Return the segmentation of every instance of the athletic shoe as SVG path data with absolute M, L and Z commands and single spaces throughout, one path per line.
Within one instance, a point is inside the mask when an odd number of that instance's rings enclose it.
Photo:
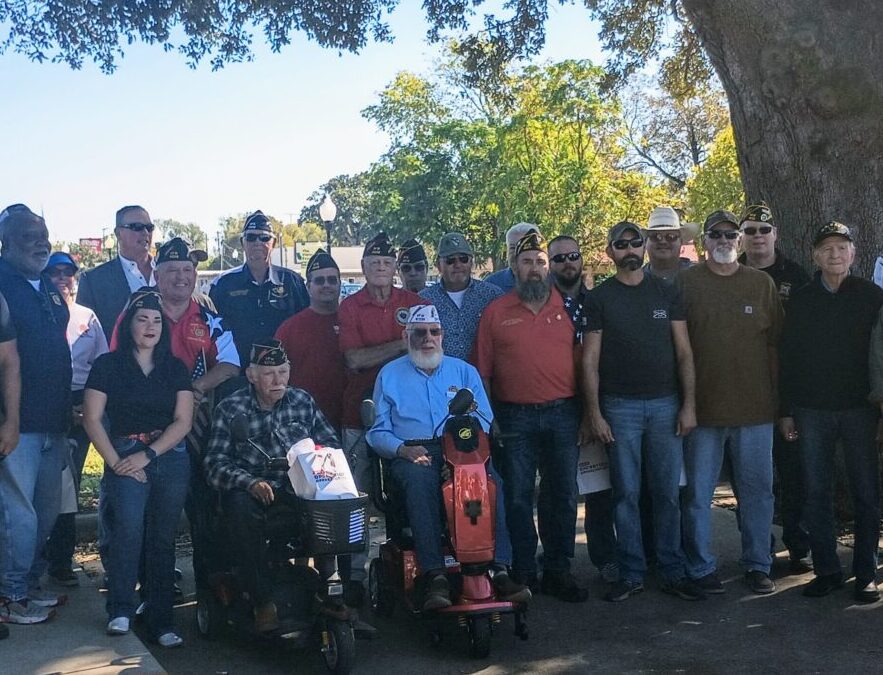
M 182 638 L 173 632 L 168 632 L 161 635 L 157 638 L 157 643 L 164 648 L 173 648 L 182 646 L 184 642 Z
M 683 600 L 692 601 L 702 600 L 706 599 L 706 595 L 704 591 L 698 587 L 695 583 L 685 577 L 675 581 L 663 582 L 660 587 L 663 592 L 678 597 Z
M 866 585 L 862 586 L 860 581 L 856 580 L 854 596 L 855 601 L 862 604 L 868 604 L 876 602 L 880 599 L 880 594 L 875 581 L 869 581 Z
M 843 581 L 842 574 L 838 573 L 823 575 L 817 576 L 803 587 L 802 594 L 806 597 L 822 597 L 826 596 L 832 591 L 843 587 Z
M 694 585 L 707 594 L 721 594 L 725 593 L 725 589 L 723 585 L 715 572 L 696 579 L 691 579 Z
M 61 570 L 50 571 L 48 574 L 49 578 L 56 584 L 65 587 L 78 587 L 80 584 L 78 576 L 75 572 L 70 569 L 59 569 Z
M 32 603 L 44 607 L 57 607 L 65 604 L 67 600 L 67 596 L 63 594 L 56 594 L 37 588 L 28 591 L 28 600 Z
M 110 620 L 107 625 L 106 632 L 109 635 L 115 636 L 128 634 L 130 629 L 130 622 L 129 618 L 120 616 Z
M 27 600 L 22 600 L 14 601 L 4 598 L 0 600 L 0 622 L 26 625 L 44 622 L 55 616 L 55 610 L 47 607 L 41 606 Z
M 644 587 L 641 582 L 624 580 L 620 580 L 614 584 L 610 590 L 604 596 L 605 600 L 611 602 L 620 602 L 625 600 L 634 595 L 643 591 Z
M 599 569 L 600 575 L 604 582 L 611 584 L 616 583 L 619 579 L 619 565 L 614 562 L 610 563 L 606 563 Z
M 775 592 L 776 586 L 767 573 L 759 570 L 746 571 L 745 578 L 746 583 L 752 592 L 763 595 Z

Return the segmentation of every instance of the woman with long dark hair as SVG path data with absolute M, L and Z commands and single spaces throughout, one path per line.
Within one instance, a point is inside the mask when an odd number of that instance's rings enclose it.
M 138 603 L 135 591 L 143 545 L 144 549 L 144 574 L 142 581 L 147 591 L 145 616 L 150 636 L 163 647 L 176 647 L 184 642 L 174 631 L 172 613 L 175 557 L 175 532 L 188 490 L 190 466 L 184 440 L 192 425 L 193 397 L 190 377 L 184 364 L 171 354 L 169 331 L 162 313 L 161 297 L 155 289 L 144 287 L 133 294 L 119 325 L 117 349 L 96 359 L 85 388 L 83 425 L 105 462 L 102 490 L 107 502 L 108 549 L 105 560 L 109 579 L 107 632 L 112 635 L 126 634 Z M 109 419 L 110 435 L 101 423 L 105 411 Z

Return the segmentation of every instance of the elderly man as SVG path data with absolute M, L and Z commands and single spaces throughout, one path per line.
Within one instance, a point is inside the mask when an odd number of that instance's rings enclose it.
M 479 423 L 488 432 L 492 413 L 479 376 L 474 367 L 459 359 L 445 355 L 441 347 L 443 331 L 437 311 L 433 305 L 419 305 L 411 308 L 402 337 L 408 353 L 384 366 L 377 379 L 373 393 L 377 415 L 375 423 L 368 433 L 368 441 L 378 454 L 392 460 L 391 473 L 404 494 L 408 519 L 413 532 L 418 564 L 426 580 L 425 611 L 451 606 L 443 552 L 440 543 L 442 535 L 440 489 L 440 471 L 443 461 L 440 447 L 406 446 L 404 441 L 417 438 L 431 438 L 448 413 L 448 404 L 453 392 L 469 387 L 475 394 Z M 524 602 L 530 599 L 530 590 L 510 580 L 507 567 L 511 562 L 511 545 L 506 525 L 505 510 L 501 501 L 496 509 L 494 585 L 502 600 Z M 490 475 L 501 486 L 500 478 L 491 468 Z
M 482 315 L 477 342 L 477 366 L 494 406 L 502 430 L 517 437 L 507 444 L 500 463 L 505 477 L 506 507 L 513 546 L 513 572 L 520 583 L 537 586 L 536 558 L 537 536 L 533 515 L 536 473 L 539 468 L 541 478 L 536 508 L 544 554 L 541 591 L 566 601 L 585 602 L 588 592 L 577 585 L 569 570 L 574 548 L 577 493 L 576 478 L 580 408 L 574 357 L 575 328 L 567 313 L 561 293 L 548 284 L 548 259 L 543 238 L 535 231 L 519 239 L 514 256 L 516 288 L 490 304 Z
M 776 500 L 782 524 L 782 539 L 789 552 L 789 567 L 791 572 L 799 574 L 811 571 L 812 563 L 808 556 L 810 549 L 809 537 L 802 523 L 805 493 L 802 475 L 801 454 L 797 442 L 786 439 L 779 433 L 775 433 L 773 448 L 774 469 L 778 480 L 774 483 Z M 776 248 L 777 229 L 770 209 L 764 202 L 748 206 L 741 220 L 740 229 L 743 235 L 743 253 L 739 259 L 740 263 L 765 272 L 773 279 L 783 306 L 787 311 L 789 298 L 793 292 L 810 282 L 810 277 L 801 266 L 789 259 Z
M 228 544 L 239 567 L 245 588 L 254 605 L 255 628 L 260 632 L 270 632 L 278 627 L 277 609 L 271 598 L 272 575 L 268 567 L 265 530 L 267 521 L 277 513 L 284 513 L 295 499 L 282 486 L 288 482 L 286 471 L 269 468 L 267 457 L 284 458 L 292 444 L 309 437 L 320 445 L 339 447 L 338 437 L 310 395 L 305 391 L 288 386 L 290 365 L 281 343 L 274 338 L 253 344 L 246 374 L 249 385 L 224 399 L 215 409 L 210 440 L 204 460 L 207 481 L 221 492 L 221 501 L 228 528 Z M 255 444 L 243 442 L 234 436 L 235 419 L 246 416 L 248 437 Z
M 669 283 L 673 283 L 679 272 L 692 266 L 692 262 L 688 259 L 680 256 L 683 244 L 691 242 L 698 233 L 691 224 L 682 224 L 677 211 L 669 206 L 656 207 L 650 213 L 646 235 L 646 248 L 648 260 L 643 269 L 646 274 L 650 274 Z
M 342 423 L 343 447 L 348 454 L 357 488 L 366 492 L 371 482 L 371 470 L 360 417 L 360 406 L 363 399 L 371 396 L 377 375 L 382 366 L 406 352 L 406 346 L 401 339 L 401 332 L 405 325 L 409 307 L 425 303 L 418 295 L 393 286 L 396 256 L 395 250 L 386 234 L 381 232 L 368 242 L 364 249 L 361 264 L 366 280 L 365 286 L 342 301 L 338 312 L 340 331 L 339 345 L 344 357 L 347 369 L 347 383 L 343 401 Z M 352 559 L 348 595 L 353 604 L 359 605 L 356 586 L 363 587 L 367 554 L 353 554 Z
M 639 499 L 644 475 L 654 506 L 655 553 L 663 591 L 686 600 L 701 600 L 705 594 L 687 579 L 681 542 L 679 481 L 683 466 L 683 440 L 696 425 L 693 359 L 682 305 L 677 291 L 671 285 L 641 270 L 645 241 L 641 227 L 624 220 L 609 229 L 607 253 L 616 266 L 616 274 L 591 292 L 587 306 L 588 330 L 585 340 L 583 365 L 586 387 L 586 417 L 595 436 L 608 445 L 615 512 L 620 579 L 604 598 L 610 601 L 621 601 L 642 590 L 646 564 L 643 548 Z
M 309 297 L 303 280 L 300 275 L 286 268 L 271 264 L 271 258 L 276 239 L 269 219 L 259 210 L 246 217 L 240 239 L 245 257 L 245 264 L 225 272 L 214 281 L 210 289 L 209 296 L 232 333 L 242 363 L 247 362 L 251 345 L 256 340 L 273 334 L 285 319 L 297 313 L 309 305 Z
M 116 213 L 114 233 L 118 243 L 119 256 L 91 270 L 83 272 L 80 278 L 77 296 L 78 304 L 93 309 L 109 340 L 118 317 L 124 308 L 131 294 L 142 287 L 155 285 L 154 269 L 155 263 L 151 254 L 154 226 L 147 211 L 137 204 L 121 207 Z
M 70 422 L 72 373 L 70 351 L 66 336 L 69 314 L 67 305 L 48 276 L 43 274 L 51 248 L 45 221 L 23 204 L 15 204 L 0 212 L 0 291 L 6 299 L 17 338 L 16 342 L 21 368 L 21 390 L 19 416 L 7 398 L 6 420 L 0 426 L 0 451 L 5 457 L 0 466 L 0 622 L 30 624 L 45 621 L 54 614 L 53 607 L 63 603 L 65 598 L 40 590 L 40 579 L 47 567 L 43 552 L 60 507 L 61 477 L 67 445 L 65 436 Z
M 466 360 L 471 358 L 480 317 L 485 307 L 492 301 L 504 293 L 498 286 L 472 278 L 474 255 L 472 247 L 462 233 L 446 233 L 439 241 L 436 263 L 441 277 L 439 283 L 420 291 L 421 296 L 435 305 L 444 331 L 443 350 L 446 355 Z
M 515 249 L 519 240 L 527 234 L 531 232 L 540 232 L 537 225 L 521 222 L 510 227 L 506 234 L 507 254 L 507 258 L 508 266 L 504 269 L 493 273 L 486 277 L 485 281 L 493 284 L 499 287 L 505 292 L 511 291 L 515 286 L 516 282 L 515 271 Z
M 682 290 L 696 370 L 697 427 L 688 438 L 685 451 L 684 538 L 688 575 L 707 593 L 724 593 L 724 589 L 716 573 L 716 560 L 711 551 L 711 500 L 719 476 L 726 443 L 738 492 L 743 564 L 746 583 L 754 593 L 767 594 L 776 591 L 770 576 L 770 540 L 773 510 L 772 481 L 772 434 L 777 405 L 778 343 L 784 314 L 774 284 L 768 275 L 737 263 L 741 234 L 734 214 L 719 210 L 708 216 L 703 227 L 707 261 L 680 273 L 677 281 Z
M 876 440 L 880 412 L 872 401 L 881 402 L 878 362 L 881 349 L 879 328 L 873 340 L 871 336 L 883 302 L 883 291 L 869 281 L 849 274 L 855 256 L 854 233 L 842 223 L 832 222 L 819 228 L 813 242 L 813 258 L 819 269 L 811 283 L 791 293 L 781 347 L 782 369 L 781 403 L 784 416 L 779 425 L 784 437 L 799 440 L 806 489 L 805 520 L 811 545 L 815 578 L 802 588 L 804 596 L 820 597 L 843 585 L 843 575 L 837 551 L 833 496 L 835 442 L 841 439 L 855 519 L 855 545 L 853 550 L 854 598 L 859 603 L 872 603 L 880 598 L 876 583 L 877 552 L 880 524 L 879 458 Z M 874 379 L 873 395 L 868 366 L 869 348 Z
M 589 293 L 583 279 L 583 260 L 577 241 L 568 235 L 559 235 L 552 239 L 548 244 L 550 278 L 563 297 L 565 306 L 576 328 L 575 342 L 582 345 L 587 319 L 585 307 Z M 584 517 L 584 528 L 590 560 L 607 583 L 618 581 L 619 575 L 616 559 L 616 542 L 611 489 L 586 494 L 585 498 Z
M 426 284 L 428 269 L 428 262 L 426 253 L 422 245 L 414 239 L 409 239 L 402 244 L 399 253 L 397 263 L 398 272 L 404 288 L 414 293 L 419 293 L 426 288 Z

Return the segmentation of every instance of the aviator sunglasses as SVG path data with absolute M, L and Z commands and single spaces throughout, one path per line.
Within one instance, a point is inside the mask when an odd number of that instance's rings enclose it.
M 314 283 L 317 285 L 322 286 L 326 284 L 326 283 L 330 286 L 334 286 L 338 285 L 340 280 L 337 276 L 332 275 L 328 276 L 314 276 L 310 279 L 310 283 Z
M 433 328 L 429 329 L 423 328 L 412 328 L 408 329 L 410 334 L 414 337 L 421 339 L 425 338 L 428 334 L 434 337 L 439 337 L 442 333 L 442 328 Z
M 453 255 L 447 256 L 444 260 L 447 265 L 453 265 L 458 262 L 462 264 L 466 264 L 470 261 L 470 256 L 466 254 L 461 254 L 457 255 Z
M 649 239 L 655 242 L 660 242 L 664 240 L 669 242 L 673 242 L 678 240 L 681 236 L 679 232 L 668 232 L 664 233 L 658 232 L 651 232 L 648 236 Z

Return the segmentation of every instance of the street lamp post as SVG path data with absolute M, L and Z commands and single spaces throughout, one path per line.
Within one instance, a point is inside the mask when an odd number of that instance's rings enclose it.
M 331 231 L 337 212 L 337 207 L 326 192 L 325 198 L 319 207 L 319 214 L 325 225 L 326 233 L 326 243 L 327 253 L 331 255 Z

